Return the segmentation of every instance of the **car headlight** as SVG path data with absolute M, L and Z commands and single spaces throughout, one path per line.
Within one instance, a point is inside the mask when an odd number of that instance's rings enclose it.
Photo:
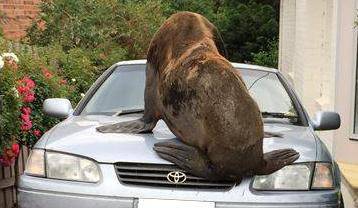
M 27 167 L 25 171 L 26 174 L 34 176 L 38 176 L 56 179 L 68 180 L 97 183 L 100 179 L 100 173 L 97 165 L 94 161 L 84 158 L 67 154 L 60 153 L 54 152 L 45 152 L 44 150 L 34 149 L 31 153 L 28 160 Z
M 323 189 L 332 189 L 334 185 L 333 181 L 331 163 L 299 163 L 297 164 L 289 165 L 269 175 L 255 176 L 252 185 L 253 189 L 262 191 L 267 190 L 273 191 L 286 190 L 300 190 Z
M 312 181 L 312 184 L 311 189 L 330 189 L 334 187 L 332 171 L 331 164 L 327 163 L 316 163 L 315 165 L 315 169 Z
M 35 150 L 32 150 L 28 158 L 26 168 L 24 172 L 28 175 L 38 176 L 45 177 L 45 163 L 44 154 L 44 150 L 37 149 L 33 149 Z

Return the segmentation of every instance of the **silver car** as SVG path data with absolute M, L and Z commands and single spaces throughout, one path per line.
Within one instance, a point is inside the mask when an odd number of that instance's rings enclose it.
M 19 205 L 23 208 L 68 208 L 72 207 L 89 208 L 177 208 L 215 208 L 261 207 L 343 207 L 340 186 L 340 172 L 326 147 L 316 134 L 314 130 L 330 130 L 340 128 L 340 116 L 333 112 L 318 112 L 313 120 L 309 118 L 293 90 L 278 70 L 258 66 L 233 63 L 234 67 L 239 70 L 249 90 L 261 109 L 266 131 L 282 134 L 282 137 L 264 138 L 264 152 L 282 148 L 292 148 L 300 153 L 300 158 L 292 165 L 286 167 L 270 175 L 245 178 L 238 184 L 228 181 L 210 181 L 190 175 L 169 162 L 158 157 L 152 148 L 156 142 L 176 138 L 161 120 L 150 134 L 103 134 L 96 131 L 96 127 L 107 124 L 136 119 L 142 116 L 144 103 L 145 70 L 146 60 L 118 62 L 102 74 L 73 111 L 69 100 L 59 98 L 49 99 L 44 102 L 44 112 L 49 115 L 65 119 L 46 133 L 35 145 L 28 160 L 26 169 L 19 182 Z

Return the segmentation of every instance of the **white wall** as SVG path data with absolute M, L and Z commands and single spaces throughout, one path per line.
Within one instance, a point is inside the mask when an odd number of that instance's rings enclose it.
M 335 110 L 340 113 L 342 122 L 341 128 L 335 132 L 334 141 L 334 151 L 337 162 L 338 161 L 355 164 L 358 164 L 358 140 L 350 140 L 350 138 L 354 138 L 358 139 L 358 135 L 353 135 L 353 126 L 354 104 L 355 81 L 357 56 L 357 30 L 354 26 L 354 22 L 357 17 L 357 0 L 345 0 L 343 1 L 339 1 L 337 8 L 338 20 L 337 26 L 338 30 L 337 47 L 336 87 Z
M 334 110 L 335 88 L 335 74 L 336 32 L 336 15 L 335 8 L 336 0 L 281 0 L 280 21 L 280 51 L 279 68 L 292 83 L 294 87 L 311 117 L 313 117 L 315 112 L 321 110 Z M 333 132 L 322 132 L 321 136 L 331 150 L 332 148 Z
M 286 76 L 291 82 L 293 77 L 293 72 L 294 54 L 295 50 L 296 16 L 296 0 L 282 0 L 280 7 L 280 17 L 279 52 L 279 68 L 283 70 L 286 74 L 291 76 Z

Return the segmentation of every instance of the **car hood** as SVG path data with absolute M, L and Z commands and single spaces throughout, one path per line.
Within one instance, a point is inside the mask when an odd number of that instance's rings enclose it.
M 140 114 L 133 114 L 117 117 L 92 115 L 90 116 L 73 116 L 60 123 L 46 133 L 42 139 L 35 147 L 79 155 L 91 158 L 101 163 L 130 162 L 153 163 L 169 163 L 156 155 L 152 148 L 155 143 L 161 141 L 176 138 L 174 136 L 163 121 L 159 121 L 152 133 L 148 134 L 101 133 L 96 131 L 96 127 L 107 124 L 136 119 L 140 117 Z M 308 127 L 272 123 L 270 124 L 265 124 L 265 131 L 278 132 L 282 134 L 283 138 L 264 138 L 264 152 L 284 148 L 292 148 L 300 153 L 300 157 L 297 162 L 316 161 L 316 140 L 312 132 Z

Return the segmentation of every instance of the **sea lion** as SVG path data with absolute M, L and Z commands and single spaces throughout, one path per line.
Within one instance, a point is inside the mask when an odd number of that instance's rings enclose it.
M 155 144 L 154 149 L 159 156 L 177 165 L 186 171 L 195 175 L 213 180 L 227 180 L 240 181 L 243 175 L 264 174 L 269 174 L 295 161 L 300 156 L 294 149 L 282 149 L 263 154 L 263 142 L 264 134 L 262 117 L 258 106 L 249 93 L 240 75 L 225 57 L 227 57 L 223 42 L 215 26 L 204 17 L 198 14 L 189 12 L 179 12 L 167 19 L 154 36 L 150 44 L 147 56 L 145 99 L 144 115 L 141 119 L 99 127 L 96 130 L 105 133 L 144 133 L 151 132 L 159 119 L 163 119 L 169 128 L 178 139 L 177 141 L 161 142 Z

